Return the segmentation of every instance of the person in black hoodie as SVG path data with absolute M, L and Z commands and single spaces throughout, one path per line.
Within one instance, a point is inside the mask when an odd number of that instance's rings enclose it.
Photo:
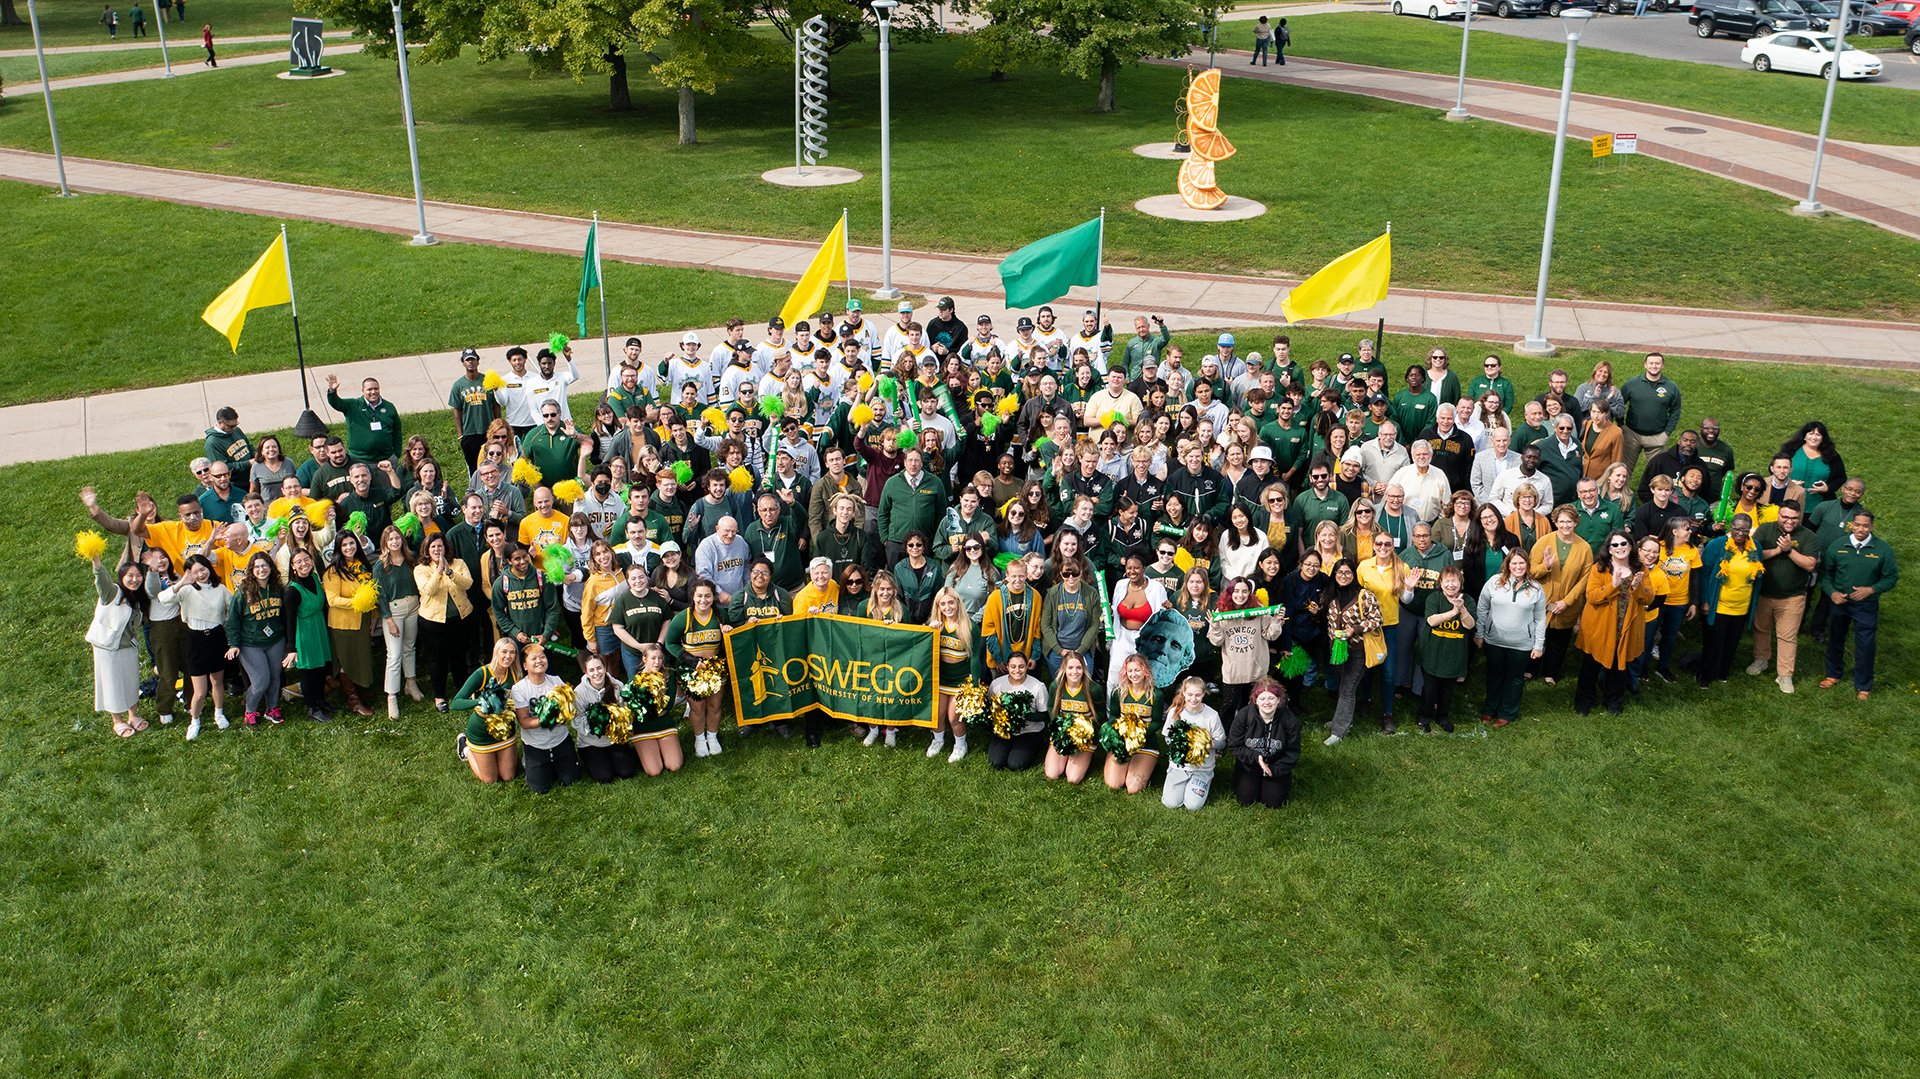
M 1262 678 L 1253 685 L 1251 701 L 1232 717 L 1227 746 L 1236 759 L 1234 778 L 1235 796 L 1241 805 L 1263 804 L 1269 808 L 1280 808 L 1290 797 L 1293 771 L 1300 758 L 1302 722 L 1286 705 L 1285 690 L 1271 678 Z

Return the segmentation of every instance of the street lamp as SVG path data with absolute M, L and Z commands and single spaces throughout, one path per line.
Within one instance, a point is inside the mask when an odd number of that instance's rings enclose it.
M 45 102 L 49 125 L 51 141 L 61 197 L 70 197 L 72 193 L 68 188 L 52 99 L 52 91 L 45 62 L 39 25 L 34 0 L 28 0 L 29 17 L 39 71 L 43 97 Z
M 1465 6 L 1460 66 L 1455 107 L 1444 114 L 1445 119 L 1452 121 L 1465 121 L 1471 118 L 1464 106 L 1464 95 L 1472 14 L 1474 6 L 1472 0 L 1468 0 Z
M 873 293 L 876 298 L 887 300 L 898 299 L 902 294 L 891 283 L 891 251 L 890 228 L 891 201 L 890 164 L 890 13 L 898 4 L 898 0 L 872 0 L 871 6 L 875 13 L 879 32 L 882 208 L 882 286 Z
M 1559 110 L 1553 152 L 1553 158 L 1542 251 L 1536 290 L 1533 332 L 1514 347 L 1516 352 L 1535 355 L 1551 355 L 1556 349 L 1543 336 L 1547 286 L 1559 196 L 1578 40 L 1594 12 L 1577 8 L 1567 8 L 1560 17 L 1567 41 Z
M 175 74 L 171 71 L 170 58 L 166 37 L 165 20 L 161 12 L 161 0 L 152 0 L 155 13 L 155 23 L 163 56 L 164 78 L 172 78 Z
M 1849 0 L 1842 0 L 1838 19 L 1828 25 L 1836 43 L 1834 56 L 1829 68 L 1821 122 L 1816 144 L 1815 155 L 1807 197 L 1791 209 L 1797 214 L 1812 216 L 1822 215 L 1826 211 L 1818 199 L 1818 189 L 1829 123 L 1839 77 L 1850 6 Z
M 427 230 L 414 119 L 411 101 L 407 51 L 402 24 L 402 11 L 401 0 L 391 0 L 401 88 L 418 222 L 418 230 L 411 243 L 418 246 L 432 245 L 438 242 Z

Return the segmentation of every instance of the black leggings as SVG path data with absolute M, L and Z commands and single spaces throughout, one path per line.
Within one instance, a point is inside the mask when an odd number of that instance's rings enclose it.
M 539 749 L 523 743 L 524 769 L 528 788 L 535 793 L 545 793 L 556 785 L 565 786 L 575 782 L 581 777 L 581 761 L 570 733 L 563 742 L 551 749 Z
M 418 622 L 417 655 L 425 659 L 432 694 L 436 700 L 448 700 L 447 690 L 450 674 L 456 669 L 464 669 L 466 626 L 458 619 L 446 622 L 435 622 L 421 617 Z
M 1419 718 L 1430 723 L 1435 722 L 1450 723 L 1453 706 L 1453 698 L 1457 684 L 1454 679 L 1437 677 L 1431 674 L 1425 674 L 1418 713 Z
M 639 770 L 638 759 L 632 745 L 598 746 L 581 746 L 577 747 L 580 761 L 587 775 L 598 783 L 610 783 L 618 779 L 632 778 Z
M 1252 683 L 1221 683 L 1221 696 L 1222 704 L 1219 714 L 1228 722 L 1246 705 L 1250 697 Z
M 1713 621 L 1702 627 L 1703 653 L 1698 662 L 1697 673 L 1698 686 L 1705 687 L 1714 681 L 1725 681 L 1730 677 L 1738 642 L 1746 621 L 1746 615 L 1715 614 Z M 1662 665 L 1671 663 L 1671 658 L 1663 654 L 1661 659 Z
M 1048 739 L 1044 731 L 1016 735 L 1011 740 L 990 735 L 987 751 L 990 766 L 995 769 L 1017 771 L 1030 769 L 1044 758 Z
M 330 668 L 326 666 L 311 668 L 299 668 L 298 672 L 303 701 L 310 714 L 330 715 L 331 711 L 326 702 L 327 685 Z M 270 707 L 277 702 L 268 702 Z
M 1291 788 L 1291 772 L 1281 772 L 1271 776 L 1264 775 L 1257 766 L 1236 761 L 1234 776 L 1234 787 L 1236 799 L 1242 806 L 1250 806 L 1257 802 L 1269 808 L 1279 808 L 1289 800 Z

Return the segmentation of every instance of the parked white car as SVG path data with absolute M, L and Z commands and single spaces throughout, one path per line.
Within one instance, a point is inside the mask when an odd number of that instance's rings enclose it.
M 1750 39 L 1742 49 L 1741 60 L 1760 72 L 1775 70 L 1818 75 L 1825 78 L 1833 61 L 1834 37 L 1804 31 L 1784 31 Z M 1881 76 L 1883 69 L 1881 60 L 1850 45 L 1845 45 L 1841 54 L 1839 77 L 1843 79 L 1865 79 Z
M 1424 16 L 1432 20 L 1438 20 L 1448 18 L 1465 18 L 1472 0 L 1394 0 L 1391 6 L 1392 13 L 1396 15 L 1408 14 Z

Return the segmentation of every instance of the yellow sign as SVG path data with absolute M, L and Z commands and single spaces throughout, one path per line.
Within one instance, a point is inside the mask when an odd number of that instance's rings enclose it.
M 1613 153 L 1613 146 L 1614 136 L 1610 134 L 1603 134 L 1592 137 L 1592 156 L 1596 159 L 1609 156 Z

